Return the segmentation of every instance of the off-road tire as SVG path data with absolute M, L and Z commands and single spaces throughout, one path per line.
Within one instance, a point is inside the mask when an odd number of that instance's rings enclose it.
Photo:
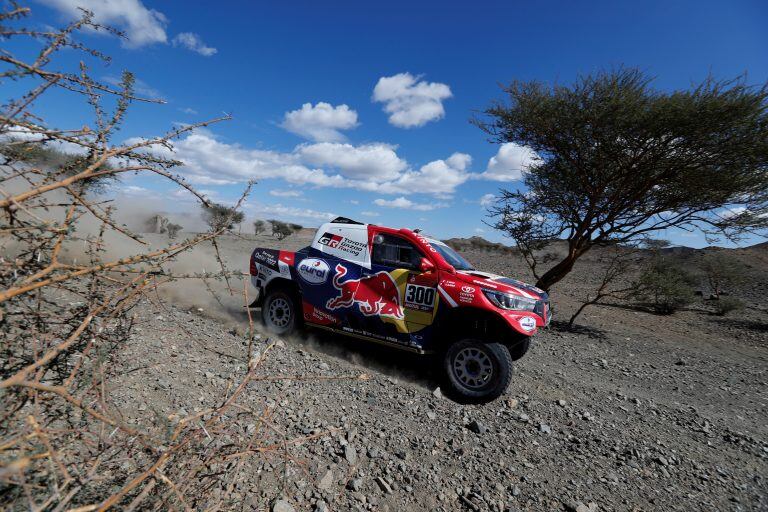
M 264 301 L 262 308 L 262 320 L 267 331 L 280 336 L 291 334 L 297 329 L 299 310 L 295 299 L 290 293 L 283 289 L 276 289 L 269 292 Z
M 512 358 L 508 349 L 504 344 L 473 339 L 462 339 L 451 344 L 445 352 L 442 359 L 442 369 L 444 384 L 449 396 L 462 403 L 487 403 L 502 395 L 510 383 L 512 375 Z
M 522 358 L 529 350 L 532 342 L 531 338 L 526 336 L 507 343 L 507 347 L 510 353 L 512 360 L 516 361 Z

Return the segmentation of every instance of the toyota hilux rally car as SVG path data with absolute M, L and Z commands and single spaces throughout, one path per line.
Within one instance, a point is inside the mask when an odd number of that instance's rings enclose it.
M 463 257 L 443 243 L 407 229 L 396 229 L 361 223 L 341 217 L 320 226 L 310 246 L 295 252 L 258 248 L 252 253 L 249 271 L 259 296 L 252 306 L 262 308 L 262 317 L 267 330 L 279 335 L 289 334 L 302 325 L 336 332 L 422 354 L 437 354 L 447 390 L 463 401 L 488 402 L 502 394 L 510 382 L 513 362 L 525 354 L 537 329 L 548 324 L 551 317 L 547 293 L 516 280 L 475 270 Z

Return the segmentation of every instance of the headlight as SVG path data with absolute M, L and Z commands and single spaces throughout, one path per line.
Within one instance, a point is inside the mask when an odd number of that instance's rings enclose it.
M 513 310 L 534 311 L 537 302 L 534 300 L 510 294 L 484 289 L 483 288 L 483 293 L 493 304 L 502 309 Z

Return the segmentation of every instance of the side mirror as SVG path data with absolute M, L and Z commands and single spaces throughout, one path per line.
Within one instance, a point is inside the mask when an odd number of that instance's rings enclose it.
M 420 268 L 421 272 L 426 273 L 427 273 L 431 272 L 435 270 L 435 267 L 433 263 L 428 259 L 424 257 L 421 260 L 420 264 Z

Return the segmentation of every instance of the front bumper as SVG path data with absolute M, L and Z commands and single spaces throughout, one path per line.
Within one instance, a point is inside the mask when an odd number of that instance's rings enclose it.
M 534 309 L 534 313 L 535 313 L 544 321 L 543 326 L 545 327 L 549 325 L 551 321 L 552 317 L 552 313 L 549 299 L 544 299 L 538 300 L 536 305 Z

